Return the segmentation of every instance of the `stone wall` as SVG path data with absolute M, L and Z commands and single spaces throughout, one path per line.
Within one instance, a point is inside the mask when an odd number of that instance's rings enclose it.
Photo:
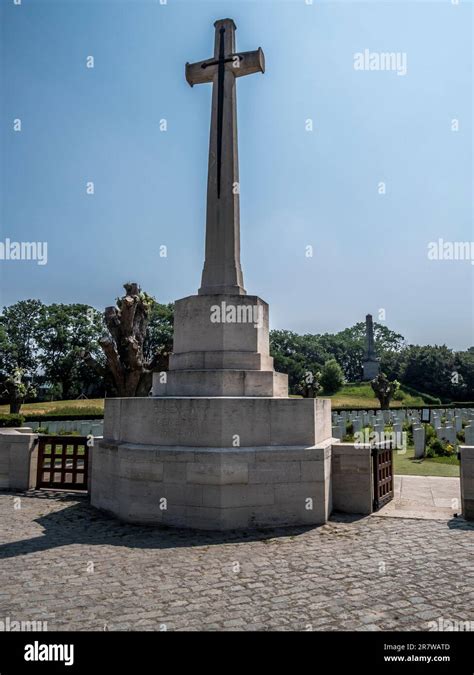
M 203 448 L 148 446 L 102 441 L 95 447 L 91 488 L 91 503 L 129 522 L 160 523 L 180 527 L 216 530 L 326 523 L 331 511 L 330 473 L 331 469 L 331 439 L 327 444 L 311 447 L 285 447 Z
M 37 434 L 31 433 L 31 429 L 27 428 L 23 429 L 0 429 L 0 489 L 24 491 L 36 487 L 38 451 Z
M 461 459 L 460 466 L 461 491 L 462 511 L 463 516 L 468 520 L 474 520 L 474 446 L 460 446 L 459 450 Z
M 346 513 L 363 514 L 371 514 L 373 509 L 373 476 L 371 450 L 370 446 L 364 445 L 357 447 L 351 443 L 339 443 L 332 446 L 332 498 L 333 510 Z

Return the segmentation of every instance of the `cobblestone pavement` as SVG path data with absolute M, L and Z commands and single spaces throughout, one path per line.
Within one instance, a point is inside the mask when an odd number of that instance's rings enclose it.
M 443 620 L 474 621 L 474 526 L 459 518 L 443 521 L 371 517 L 358 519 L 340 517 L 321 527 L 311 529 L 297 528 L 247 533 L 211 534 L 123 525 L 91 508 L 85 498 L 69 494 L 33 493 L 26 495 L 0 494 L 0 621 L 47 621 L 48 630 L 367 630 L 418 630 L 430 628 L 429 622 Z

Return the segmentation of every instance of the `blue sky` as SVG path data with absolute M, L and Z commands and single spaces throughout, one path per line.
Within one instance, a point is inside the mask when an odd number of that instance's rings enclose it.
M 427 243 L 442 238 L 446 241 L 473 241 L 472 164 L 472 4 L 467 2 L 390 2 L 220 1 L 87 1 L 3 0 L 1 22 L 1 240 L 48 241 L 48 265 L 40 266 L 33 261 L 0 261 L 1 305 L 36 296 L 45 302 L 84 302 L 101 309 L 120 295 L 124 281 L 134 280 L 163 303 L 197 292 L 203 263 L 207 163 L 211 85 L 187 86 L 183 64 L 212 56 L 214 20 L 231 16 L 237 24 L 237 48 L 242 51 L 263 47 L 267 73 L 238 79 L 242 260 L 246 290 L 270 302 L 271 327 L 306 332 L 336 332 L 384 309 L 387 325 L 414 343 L 446 344 L 457 349 L 474 344 L 473 265 L 468 261 L 428 260 Z M 354 70 L 354 54 L 361 51 L 407 53 L 407 73 Z M 13 119 L 22 119 L 22 132 L 13 131 Z M 86 194 L 87 181 L 94 181 L 95 195 Z M 159 257 L 160 245 L 168 246 L 168 258 Z M 86 58 L 93 55 L 94 69 L 86 69 Z M 379 194 L 378 183 L 386 182 L 386 195 Z M 167 119 L 167 132 L 160 131 L 160 119 Z M 305 257 L 306 246 L 313 246 L 313 258 Z M 452 119 L 459 119 L 459 131 L 452 131 Z M 313 132 L 305 130 L 307 119 L 313 120 Z

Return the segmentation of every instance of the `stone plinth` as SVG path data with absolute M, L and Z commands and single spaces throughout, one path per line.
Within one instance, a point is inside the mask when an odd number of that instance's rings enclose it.
M 175 301 L 173 355 L 170 366 L 174 365 L 173 360 L 177 360 L 182 353 L 216 351 L 256 353 L 269 357 L 269 305 L 257 296 L 221 295 L 194 295 Z M 240 367 L 246 367 L 245 360 Z
M 331 435 L 330 400 L 319 399 L 220 398 L 132 398 L 106 400 L 104 438 L 94 449 L 91 486 L 91 504 L 129 522 L 158 524 L 214 530 L 325 523 L 331 511 L 330 475 L 331 471 Z
M 380 363 L 376 358 L 371 360 L 367 360 L 363 361 L 363 381 L 369 381 L 377 377 L 380 371 Z
M 230 369 L 218 370 L 208 370 L 179 371 L 169 371 L 166 375 L 166 382 L 161 382 L 159 374 L 154 374 L 153 395 L 158 396 L 189 396 L 198 395 L 204 397 L 230 396 L 235 397 L 253 397 L 258 396 L 283 398 L 288 396 L 288 375 L 271 371 L 259 371 Z
M 267 446 L 313 446 L 331 438 L 331 404 L 330 399 L 214 398 L 128 398 L 106 399 L 103 440 L 156 445 L 198 447 L 230 447 L 238 443 L 240 447 Z
M 222 295 L 193 295 L 177 301 L 175 307 L 173 354 L 170 358 L 170 364 L 168 373 L 155 373 L 153 379 L 153 396 L 231 396 L 288 397 L 288 378 L 286 374 L 276 373 L 273 368 L 273 360 L 269 352 L 269 305 L 256 296 Z

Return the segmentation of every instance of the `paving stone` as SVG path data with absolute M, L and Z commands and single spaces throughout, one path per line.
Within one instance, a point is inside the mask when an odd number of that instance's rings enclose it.
M 32 492 L 21 496 L 21 510 L 14 509 L 13 494 L 0 492 L 0 619 L 47 621 L 47 630 L 148 630 L 163 631 L 282 630 L 286 631 L 349 630 L 426 630 L 429 620 L 473 620 L 474 580 L 474 526 L 461 519 L 430 520 L 370 517 L 356 519 L 341 516 L 320 527 L 217 533 L 126 525 L 93 509 L 85 497 L 64 493 Z

